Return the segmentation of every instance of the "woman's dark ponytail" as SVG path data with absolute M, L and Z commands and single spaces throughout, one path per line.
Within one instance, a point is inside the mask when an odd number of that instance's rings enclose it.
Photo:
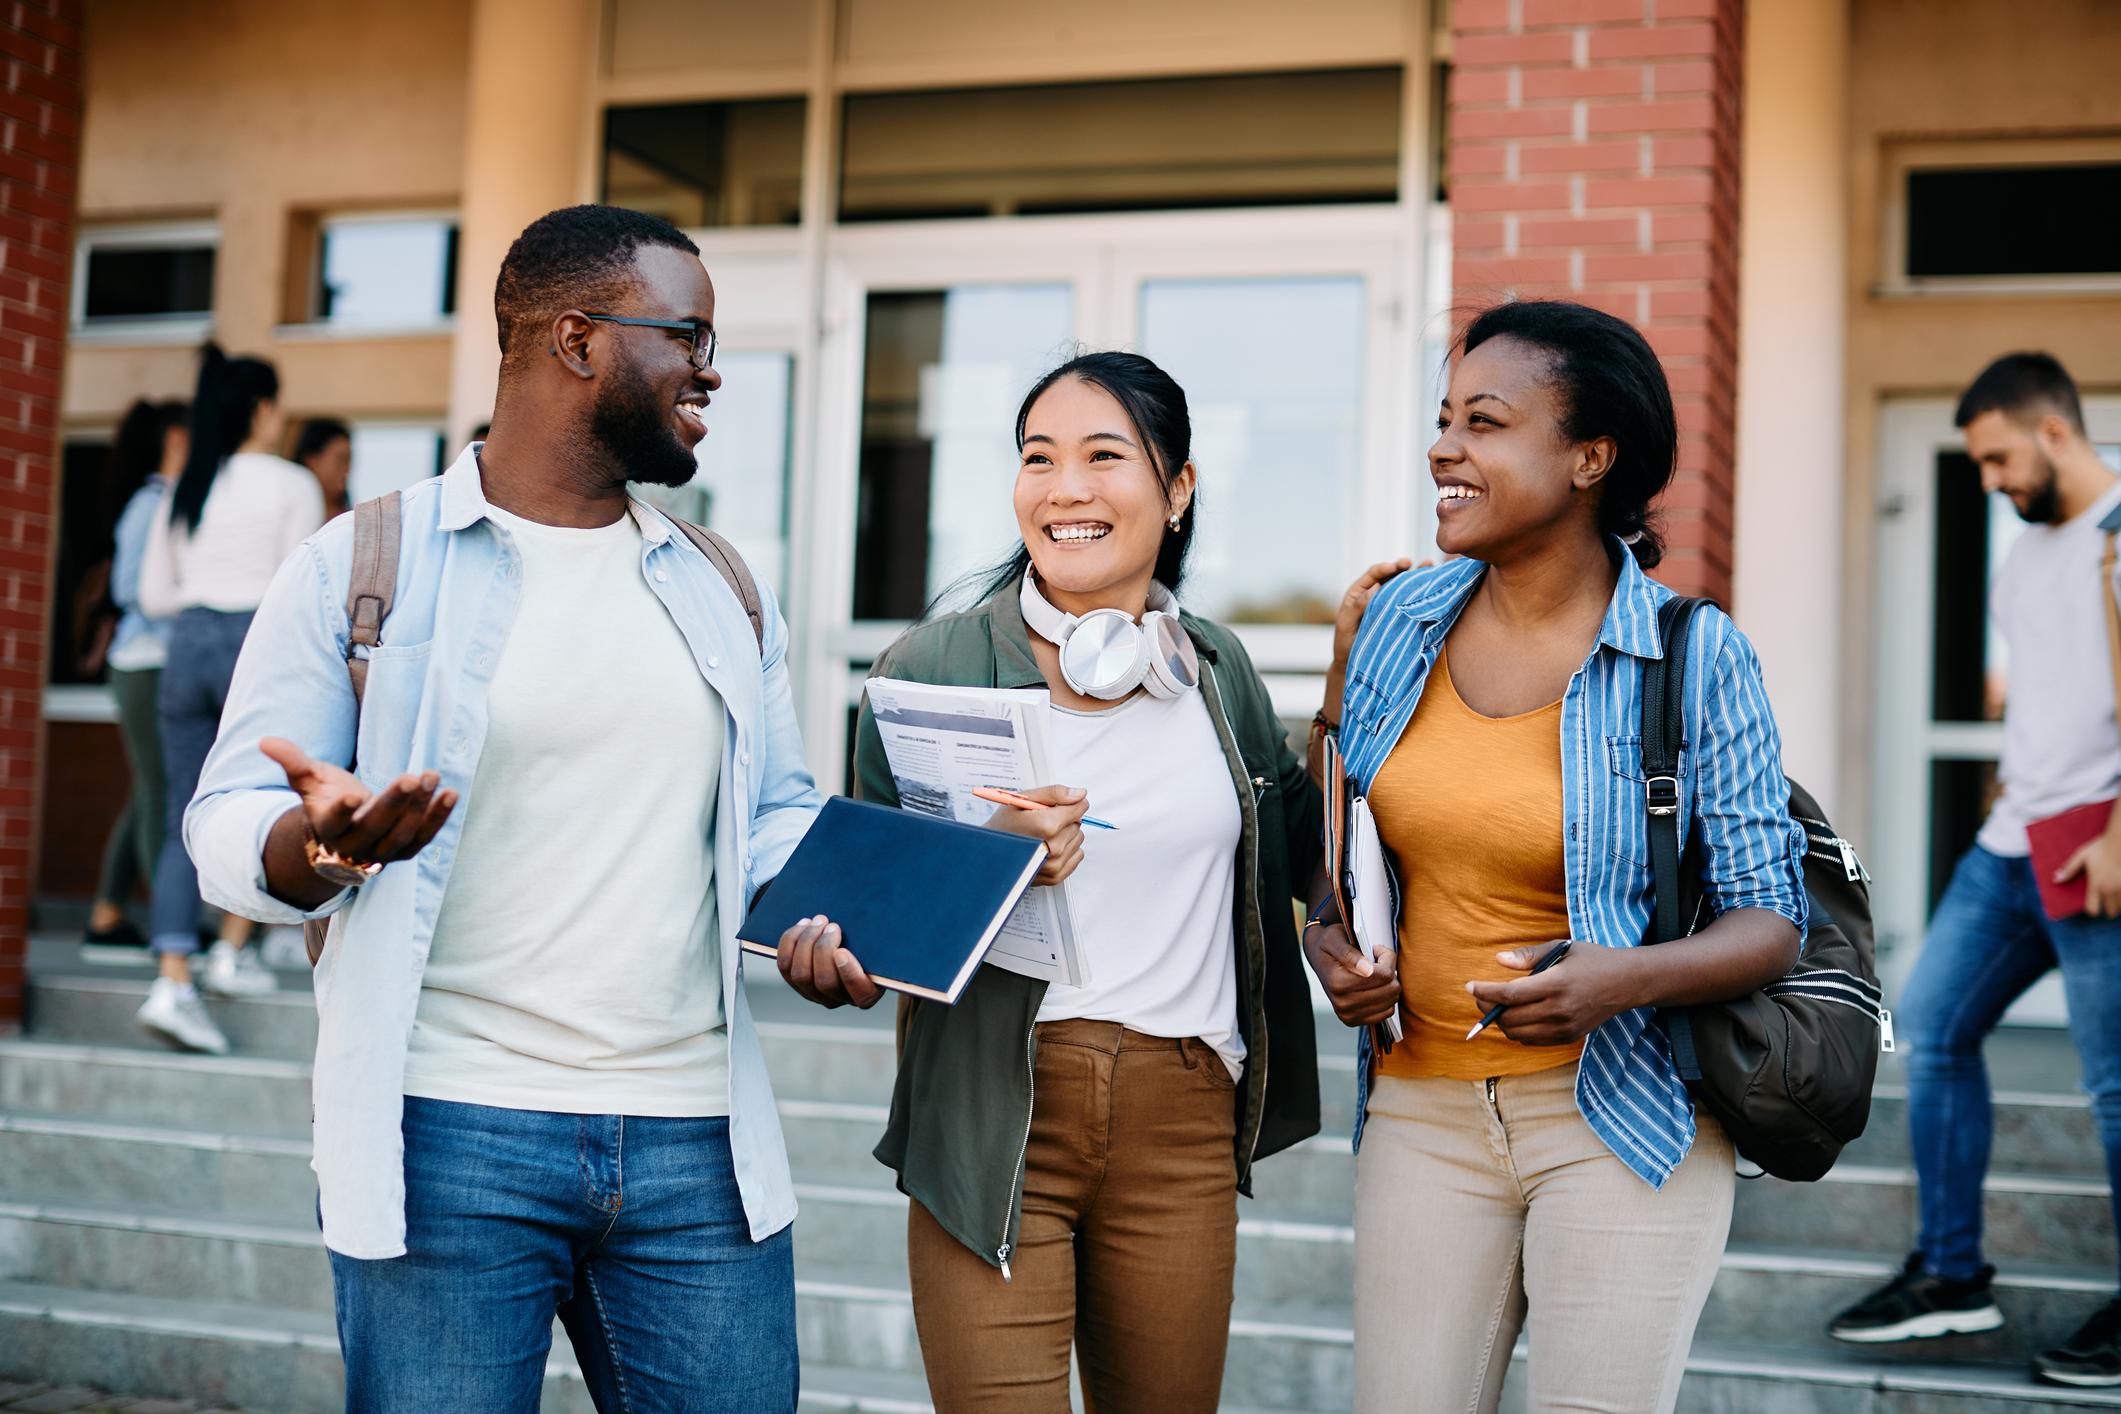
M 199 377 L 191 411 L 189 450 L 185 464 L 172 493 L 172 515 L 189 531 L 197 529 L 213 483 L 223 463 L 250 437 L 258 404 L 278 397 L 279 387 L 274 366 L 256 357 L 228 357 L 211 341 L 203 348 Z

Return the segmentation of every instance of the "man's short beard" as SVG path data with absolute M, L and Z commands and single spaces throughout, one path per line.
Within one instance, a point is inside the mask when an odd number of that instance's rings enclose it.
M 698 466 L 691 450 L 685 447 L 671 424 L 672 404 L 662 399 L 629 359 L 614 366 L 602 382 L 593 412 L 590 433 L 630 481 L 670 487 L 683 486 L 697 474 Z
M 2051 460 L 2037 451 L 2033 454 L 2038 457 L 2045 474 L 2044 482 L 2025 504 L 2016 507 L 2023 521 L 2030 524 L 2053 524 L 2061 519 L 2061 507 L 2057 479 L 2057 470 Z

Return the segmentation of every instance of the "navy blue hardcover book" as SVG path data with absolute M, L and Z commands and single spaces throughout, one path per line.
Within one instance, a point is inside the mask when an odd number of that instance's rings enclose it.
M 1046 856 L 1045 846 L 1037 840 L 844 797 L 830 798 L 777 877 L 755 901 L 737 935 L 745 950 L 771 958 L 783 933 L 800 920 L 821 915 L 840 925 L 843 944 L 880 986 L 953 1004 L 993 943 Z

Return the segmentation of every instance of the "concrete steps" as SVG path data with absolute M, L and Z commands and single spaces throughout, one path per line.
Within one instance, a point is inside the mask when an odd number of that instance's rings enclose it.
M 159 1050 L 131 1025 L 145 979 L 113 970 L 39 968 L 32 979 L 30 1034 L 0 1043 L 0 1375 L 283 1410 L 335 1410 L 340 1401 L 328 1266 L 317 1234 L 308 1138 L 313 1007 L 306 991 L 213 1006 L 239 1052 L 216 1060 Z M 1941 1410 L 1974 1414 L 2121 1406 L 2121 1394 L 2037 1387 L 2023 1374 L 2026 1355 L 2068 1332 L 2113 1289 L 2102 1157 L 2084 1100 L 2056 1084 L 2058 1037 L 2009 1037 L 1998 1080 L 1998 1143 L 1987 1214 L 2007 1327 L 1988 1335 L 1894 1351 L 1854 1350 L 1824 1338 L 1825 1318 L 1891 1274 L 1913 1236 L 1913 1193 L 1896 1072 L 1885 1073 L 1870 1132 L 1825 1183 L 1799 1186 L 1765 1180 L 1741 1185 L 1732 1241 L 1697 1337 L 1681 1408 L 1720 1414 Z M 905 1277 L 905 1202 L 869 1154 L 883 1125 L 893 1071 L 889 1015 L 818 1014 L 763 977 L 753 991 L 803 1205 L 795 1236 L 806 1408 L 904 1414 L 927 1406 Z M 1236 1412 L 1348 1409 L 1352 1402 L 1352 1064 L 1341 1031 L 1322 1026 L 1328 1134 L 1260 1165 L 1256 1200 L 1240 1206 L 1239 1268 L 1224 1408 Z M 546 1410 L 590 1408 L 562 1333 L 546 1381 Z M 1521 1366 L 1505 1407 L 1522 1401 Z

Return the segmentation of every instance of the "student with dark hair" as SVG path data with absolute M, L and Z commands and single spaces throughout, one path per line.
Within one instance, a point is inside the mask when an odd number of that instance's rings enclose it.
M 299 431 L 292 459 L 311 472 L 318 482 L 324 498 L 327 516 L 336 516 L 350 509 L 348 493 L 351 465 L 351 431 L 345 422 L 334 417 L 307 418 Z
M 580 206 L 542 216 L 507 251 L 495 291 L 502 357 L 491 437 L 399 497 L 396 591 L 375 644 L 357 645 L 346 607 L 362 537 L 359 510 L 312 537 L 286 565 L 260 610 L 186 828 L 209 898 L 276 924 L 332 918 L 317 968 L 316 1165 L 350 1411 L 536 1411 L 558 1315 L 599 1410 L 793 1411 L 797 1393 L 791 1182 L 761 1048 L 740 981 L 735 930 L 755 892 L 774 877 L 822 805 L 804 761 L 789 690 L 787 629 L 771 593 L 758 585 L 758 620 L 685 529 L 628 492 L 628 483 L 683 484 L 715 390 L 715 291 L 693 243 L 667 221 L 611 207 Z M 365 689 L 356 701 L 347 654 L 365 654 Z
M 1909 1127 L 1920 1198 L 1919 1242 L 1898 1276 L 1833 1319 L 1829 1332 L 1846 1342 L 1881 1343 L 1995 1329 L 2004 1323 L 1982 1255 L 1982 1196 L 1994 1126 L 1983 1045 L 2011 1003 L 2051 970 L 2060 967 L 2074 1040 L 2105 1152 L 2114 1202 L 2121 1206 L 2121 807 L 2114 808 L 2100 831 L 2060 863 L 2055 882 L 2081 881 L 2087 894 L 2080 914 L 2050 919 L 2031 857 L 2030 825 L 2121 794 L 2121 734 L 2116 722 L 2114 533 L 2121 528 L 2121 482 L 2088 439 L 2075 384 L 2059 362 L 2044 353 L 2015 353 L 1996 360 L 1968 387 L 1955 414 L 1985 491 L 2007 497 L 2028 527 L 2015 542 L 1991 591 L 1991 615 L 2009 650 L 2011 691 L 2004 715 L 1999 797 L 1939 901 L 1897 1011 L 1907 1057 Z M 2099 1308 L 2074 1335 L 2034 1359 L 2035 1374 L 2049 1382 L 2082 1386 L 2121 1386 L 2121 1297 Z
M 1719 609 L 1701 610 L 1687 643 L 1679 831 L 1700 850 L 1713 923 L 1686 939 L 1641 948 L 1653 909 L 1639 702 L 1644 664 L 1662 655 L 1657 611 L 1671 594 L 1644 574 L 1662 555 L 1650 507 L 1672 477 L 1678 430 L 1659 358 L 1626 322 L 1573 303 L 1502 304 L 1475 317 L 1460 342 L 1428 461 L 1439 494 L 1437 545 L 1458 559 L 1398 577 L 1377 592 L 1354 635 L 1336 723 L 1351 782 L 1367 798 L 1402 879 L 1399 957 L 1371 968 L 1335 917 L 1306 932 L 1307 953 L 1343 1022 L 1366 1027 L 1400 1012 L 1406 1037 L 1385 1056 L 1359 1041 L 1355 1406 L 1361 1410 L 1494 1411 L 1519 1332 L 1530 1322 L 1529 1409 L 1673 1410 L 1692 1333 L 1723 1253 L 1733 1201 L 1734 1149 L 1712 1116 L 1693 1104 L 1655 1017 L 1656 1008 L 1737 998 L 1784 974 L 1799 953 L 1807 911 L 1800 870 L 1805 837 L 1789 820 L 1780 744 L 1753 649 Z M 1536 977 L 1532 966 L 1564 939 L 1571 951 Z M 1499 1021 L 1470 1035 L 1485 1011 L 1500 1005 Z
M 1068 881 L 1073 922 L 1090 974 L 1082 987 L 1051 984 L 990 965 L 979 969 L 955 1007 L 902 998 L 900 1064 L 887 1130 L 876 1151 L 912 1199 L 908 1247 L 914 1307 L 931 1394 L 939 1410 L 1067 1411 L 1072 1345 L 1088 1402 L 1100 1410 L 1212 1411 L 1218 1405 L 1233 1292 L 1237 1194 L 1249 1191 L 1254 1162 L 1314 1134 L 1320 1124 L 1313 1022 L 1291 908 L 1320 855 L 1320 801 L 1236 635 L 1182 610 L 1176 598 L 1198 514 L 1186 396 L 1166 372 L 1134 353 L 1090 353 L 1066 362 L 1034 385 L 1018 412 L 1014 507 L 1024 545 L 988 580 L 974 606 L 917 624 L 876 662 L 876 674 L 938 684 L 1046 690 L 1055 785 L 1033 794 L 1045 808 L 998 813 L 993 826 L 1043 838 L 1051 851 L 1038 882 Z M 822 918 L 782 939 L 781 969 L 798 992 L 825 1005 L 873 1005 L 880 993 Z M 899 798 L 869 706 L 863 705 L 856 745 L 857 794 L 889 805 Z M 1086 648 L 1099 633 L 1138 647 L 1133 670 L 1114 672 Z M 1082 817 L 1092 809 L 1120 826 L 1085 835 Z
M 159 681 L 167 650 L 168 622 L 145 614 L 139 606 L 139 585 L 147 544 L 170 486 L 188 451 L 188 406 L 180 401 L 157 403 L 144 399 L 135 402 L 121 423 L 111 458 L 114 489 L 125 498 L 116 526 L 109 595 L 121 615 L 104 658 L 131 775 L 131 792 L 110 833 L 84 939 L 85 954 L 135 958 L 146 954 L 148 939 L 127 919 L 125 907 L 143 881 L 151 882 L 157 870 L 165 823 L 165 781 L 157 714 Z
M 229 1046 L 194 991 L 191 958 L 199 949 L 198 873 L 181 837 L 182 819 L 223 712 L 236 659 L 255 612 L 283 561 L 324 519 L 321 493 L 308 473 L 273 453 L 283 430 L 273 365 L 254 357 L 230 357 L 208 343 L 193 398 L 186 456 L 146 547 L 138 600 L 145 613 L 173 620 L 157 700 L 166 779 L 166 829 L 154 882 L 150 941 L 161 971 L 136 1019 L 142 1027 L 182 1047 L 220 1054 Z M 209 955 L 204 984 L 224 996 L 270 992 L 277 984 L 248 943 L 250 920 L 230 912 Z

